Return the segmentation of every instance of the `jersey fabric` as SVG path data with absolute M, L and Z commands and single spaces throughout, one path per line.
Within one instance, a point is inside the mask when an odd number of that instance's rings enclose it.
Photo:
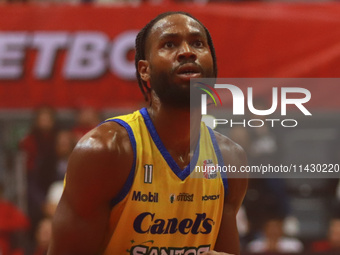
M 126 129 L 130 139 L 134 154 L 133 166 L 124 187 L 118 196 L 112 200 L 112 209 L 110 221 L 110 229 L 113 234 L 104 255 L 127 254 L 150 254 L 154 255 L 199 254 L 213 249 L 219 230 L 223 210 L 224 198 L 227 187 L 227 181 L 221 173 L 210 171 L 204 171 L 203 166 L 224 165 L 222 157 L 212 130 L 207 128 L 202 121 L 199 142 L 189 165 L 184 169 L 180 169 L 161 141 L 149 116 L 146 107 L 131 114 L 106 120 L 116 122 Z

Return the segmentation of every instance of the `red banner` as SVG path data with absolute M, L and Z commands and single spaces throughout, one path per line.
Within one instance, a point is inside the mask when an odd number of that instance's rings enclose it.
M 68 108 L 86 104 L 101 108 L 136 106 L 144 101 L 135 80 L 134 59 L 134 39 L 138 30 L 159 13 L 171 10 L 188 11 L 202 21 L 210 31 L 213 38 L 217 54 L 219 73 L 219 77 L 276 77 L 280 78 L 299 77 L 339 77 L 340 55 L 340 4 L 335 3 L 321 4 L 295 4 L 249 3 L 243 4 L 176 5 L 125 7 L 71 6 L 4 5 L 0 7 L 0 109 L 30 108 L 45 102 L 59 108 Z M 325 90 L 314 106 L 326 108 L 340 108 L 340 102 L 337 98 L 340 91 Z M 271 96 L 271 88 L 257 88 L 255 93 Z

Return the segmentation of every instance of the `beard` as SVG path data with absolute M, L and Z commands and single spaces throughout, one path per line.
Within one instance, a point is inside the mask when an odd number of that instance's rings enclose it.
M 202 91 L 190 85 L 190 81 L 186 82 L 179 83 L 174 81 L 174 77 L 176 76 L 176 71 L 178 67 L 176 67 L 169 72 L 163 71 L 151 72 L 150 81 L 151 89 L 155 91 L 159 98 L 162 104 L 175 108 L 185 108 L 190 109 L 190 107 L 200 107 L 201 103 L 201 97 Z M 205 78 L 209 77 L 210 78 L 214 77 L 214 73 L 212 68 L 205 71 L 202 69 L 202 77 Z
M 190 107 L 190 84 L 181 84 L 178 86 L 171 80 L 172 74 L 164 72 L 158 72 L 151 75 L 150 82 L 151 87 L 156 93 L 160 99 L 162 103 L 168 106 L 179 108 L 186 108 Z

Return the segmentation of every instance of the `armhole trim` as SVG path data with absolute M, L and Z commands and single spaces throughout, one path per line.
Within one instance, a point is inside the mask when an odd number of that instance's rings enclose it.
M 128 177 L 123 187 L 116 197 L 113 198 L 110 203 L 111 208 L 112 208 L 120 202 L 126 197 L 130 190 L 133 183 L 135 173 L 136 163 L 136 142 L 135 137 L 131 128 L 126 122 L 120 119 L 111 119 L 104 122 L 106 122 L 113 121 L 124 127 L 128 133 L 131 144 L 133 151 L 133 163 Z
M 217 157 L 218 161 L 218 164 L 221 166 L 225 166 L 222 154 L 221 153 L 220 149 L 217 142 L 216 137 L 213 130 L 209 127 L 207 127 L 209 131 L 212 142 L 214 147 L 215 153 Z M 228 183 L 227 176 L 226 172 L 221 171 L 221 176 L 224 188 L 225 196 L 228 194 Z

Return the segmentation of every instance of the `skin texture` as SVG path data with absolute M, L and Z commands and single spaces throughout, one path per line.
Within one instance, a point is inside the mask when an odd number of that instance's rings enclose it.
M 53 224 L 53 236 L 48 255 L 87 255 L 102 254 L 112 234 L 108 230 L 110 210 L 109 202 L 121 189 L 127 178 L 132 165 L 133 154 L 128 135 L 125 129 L 113 122 L 108 122 L 96 128 L 81 139 L 71 156 L 66 180 L 67 184 L 56 213 Z M 151 104 L 148 111 L 155 127 L 164 145 L 179 166 L 183 169 L 188 165 L 193 153 L 190 149 L 198 142 L 199 126 L 201 119 L 199 108 L 191 112 L 186 100 L 189 92 L 190 78 L 194 77 L 211 77 L 212 73 L 213 63 L 206 36 L 202 27 L 194 20 L 184 15 L 175 14 L 164 18 L 157 22 L 150 32 L 147 42 L 147 59 L 139 62 L 138 71 L 144 81 L 151 82 Z M 226 199 L 220 231 L 215 249 L 222 252 L 210 251 L 204 255 L 227 254 L 239 254 L 239 244 L 236 223 L 236 214 L 243 200 L 247 186 L 247 179 L 228 179 L 229 189 Z M 246 156 L 242 149 L 228 138 L 216 133 L 216 137 L 225 161 L 237 166 L 246 165 Z M 175 95 L 181 98 L 182 102 L 168 100 Z M 189 69 L 193 72 L 189 74 L 182 71 Z

